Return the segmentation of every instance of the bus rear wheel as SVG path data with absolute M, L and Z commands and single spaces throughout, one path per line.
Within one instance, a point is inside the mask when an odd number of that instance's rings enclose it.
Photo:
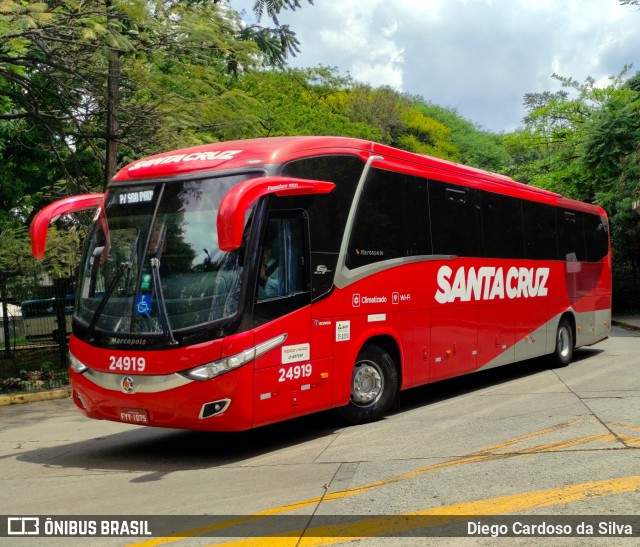
M 383 417 L 394 401 L 398 388 L 398 373 L 392 358 L 385 350 L 374 344 L 367 344 L 361 350 L 354 366 L 352 376 L 350 401 L 348 405 L 339 409 L 339 413 L 344 420 L 352 424 L 360 424 L 374 421 Z
M 555 350 L 551 357 L 552 365 L 555 367 L 565 367 L 571 362 L 574 348 L 574 336 L 572 327 L 569 321 L 566 317 L 562 317 L 559 323 L 556 336 Z

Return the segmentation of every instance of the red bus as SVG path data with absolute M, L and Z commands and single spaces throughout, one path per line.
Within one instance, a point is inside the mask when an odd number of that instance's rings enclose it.
M 611 317 L 611 258 L 606 211 L 499 175 L 357 139 L 330 137 L 283 137 L 219 143 L 156 155 L 131 164 L 119 171 L 103 194 L 76 196 L 52 204 L 36 215 L 31 228 L 33 255 L 43 256 L 48 222 L 62 214 L 94 207 L 97 211 L 78 276 L 69 353 L 74 402 L 88 417 L 155 426 L 220 431 L 243 430 L 335 407 L 351 424 L 372 421 L 386 414 L 400 390 L 547 354 L 559 366 L 568 365 L 575 347 L 593 344 L 608 337 Z

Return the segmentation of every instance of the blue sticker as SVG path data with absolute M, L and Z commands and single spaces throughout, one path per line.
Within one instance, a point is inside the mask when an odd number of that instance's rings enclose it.
M 142 315 L 149 316 L 151 312 L 152 300 L 152 294 L 138 294 L 135 310 L 136 315 L 140 316 Z

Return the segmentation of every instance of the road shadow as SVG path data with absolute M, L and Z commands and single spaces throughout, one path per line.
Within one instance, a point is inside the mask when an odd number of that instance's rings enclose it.
M 61 442 L 57 445 L 28 450 L 17 456 L 18 461 L 51 467 L 106 471 L 147 472 L 142 476 L 137 476 L 130 482 L 146 482 L 160 479 L 167 474 L 178 471 L 215 468 L 227 466 L 252 465 L 252 461 L 295 447 L 311 453 L 319 453 L 347 426 L 334 412 L 328 411 L 247 431 L 231 433 L 203 432 L 132 426 L 128 431 L 87 439 L 77 442 Z M 402 392 L 399 405 L 391 413 L 404 413 L 444 400 L 467 394 L 488 387 L 493 387 L 519 379 L 549 371 L 549 362 L 544 359 L 533 359 L 419 387 Z M 588 362 L 588 358 L 601 353 L 601 349 L 585 348 L 576 350 L 571 366 L 581 366 Z M 308 455 L 300 461 L 310 461 Z
M 414 388 L 401 392 L 396 410 L 398 412 L 403 412 L 470 393 L 489 387 L 496 387 L 520 379 L 540 374 L 553 369 L 548 357 L 541 357 L 468 374 L 462 376 Z M 575 367 L 587 364 L 590 357 L 603 353 L 604 349 L 592 348 L 580 348 L 575 350 L 569 367 Z

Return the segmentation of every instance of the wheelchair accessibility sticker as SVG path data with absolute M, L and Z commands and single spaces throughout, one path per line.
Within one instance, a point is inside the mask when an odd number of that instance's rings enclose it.
M 149 316 L 151 312 L 152 302 L 152 294 L 139 294 L 136 301 L 135 312 L 137 316 Z

